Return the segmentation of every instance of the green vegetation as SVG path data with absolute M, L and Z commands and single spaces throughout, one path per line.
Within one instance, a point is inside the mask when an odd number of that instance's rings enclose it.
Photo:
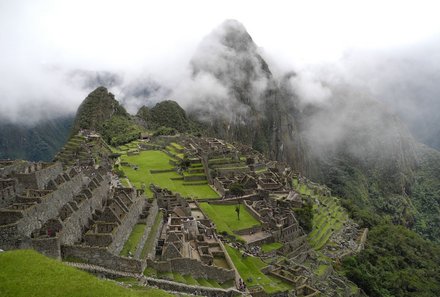
M 229 288 L 233 286 L 233 282 L 226 282 L 221 284 L 216 281 L 212 279 L 204 279 L 202 278 L 196 279 L 190 275 L 185 275 L 175 272 L 159 272 L 152 268 L 150 267 L 145 269 L 144 274 L 146 276 L 164 279 L 186 284 L 191 285 L 203 286 L 207 287 L 220 288 Z
M 290 290 L 292 286 L 275 277 L 266 275 L 260 270 L 268 265 L 263 262 L 263 261 L 256 257 L 251 256 L 247 256 L 243 257 L 239 250 L 235 249 L 228 245 L 226 245 L 226 249 L 234 264 L 243 280 L 248 287 L 261 286 L 266 293 L 271 293 Z
M 125 175 L 129 178 L 130 182 L 138 188 L 142 188 L 142 184 L 146 184 L 146 194 L 150 197 L 152 197 L 152 193 L 148 186 L 152 183 L 160 187 L 166 188 L 174 192 L 180 193 L 183 197 L 202 198 L 218 198 L 219 196 L 208 184 L 192 185 L 185 185 L 182 176 L 175 172 L 169 162 L 171 159 L 168 155 L 161 151 L 141 151 L 138 155 L 128 156 L 124 155 L 121 157 L 122 161 L 137 166 L 137 169 L 130 166 L 122 166 Z M 152 174 L 150 170 L 168 170 L 171 172 L 156 173 Z
M 26 125 L 3 122 L 0 126 L 0 159 L 18 159 L 36 161 L 51 161 L 68 139 L 73 122 L 73 117 L 69 116 L 52 119 L 43 120 L 32 127 Z
M 425 154 L 421 161 L 421 165 L 415 176 L 415 181 L 411 190 L 412 193 L 411 200 L 417 210 L 415 218 L 414 230 L 426 238 L 440 243 L 440 221 L 440 154 L 436 151 L 426 149 Z
M 88 129 L 102 132 L 102 124 L 113 116 L 130 117 L 126 111 L 114 97 L 115 96 L 104 87 L 99 87 L 92 92 L 91 92 L 81 104 L 78 109 L 73 128 L 73 134 L 78 133 L 82 129 Z
M 314 214 L 313 205 L 308 199 L 307 202 L 303 204 L 302 208 L 297 208 L 293 209 L 295 216 L 298 221 L 298 222 L 305 232 L 308 233 L 312 231 L 313 227 L 313 218 Z
M 135 123 L 131 118 L 124 116 L 119 116 L 115 115 L 108 120 L 103 123 L 101 131 L 102 136 L 105 141 L 109 144 L 113 146 L 124 144 L 139 138 L 141 130 Z
M 154 244 L 155 236 L 156 235 L 161 222 L 163 219 L 163 214 L 160 210 L 157 215 L 155 219 L 154 223 L 150 230 L 149 234 L 141 253 L 141 259 L 145 259 L 152 250 L 154 248 Z
M 235 196 L 243 196 L 245 192 L 242 184 L 235 182 L 237 183 L 232 183 L 229 188 L 231 194 Z
M 186 132 L 197 131 L 199 128 L 195 122 L 187 117 L 186 112 L 179 106 L 177 102 L 169 100 L 165 100 L 156 104 L 153 108 L 149 109 L 144 106 L 138 111 L 137 116 L 146 122 L 150 130 L 151 129 L 157 129 L 155 135 L 174 135 L 169 133 L 172 131 Z M 164 129 L 171 129 L 167 131 Z
M 273 242 L 275 243 L 271 243 L 263 244 L 261 247 L 262 251 L 264 252 L 268 252 L 279 249 L 280 248 L 284 245 L 283 244 L 278 242 Z
M 17 250 L 0 253 L 0 296 L 5 297 L 44 297 L 48 296 L 55 297 L 67 296 L 71 297 L 100 296 L 106 297 L 108 296 L 121 297 L 152 296 L 163 297 L 172 295 L 161 290 L 149 288 L 144 288 L 137 290 L 124 288 L 119 286 L 113 282 L 99 279 L 87 273 L 68 266 L 58 261 L 46 257 L 34 251 L 28 250 Z
M 312 195 L 313 191 L 305 184 L 299 183 L 297 179 L 293 179 L 292 184 L 297 191 L 304 195 L 310 196 L 314 199 L 318 200 L 320 204 L 313 204 L 311 200 L 307 200 L 304 204 L 302 208 L 295 208 L 293 210 L 299 223 L 305 232 L 309 233 L 308 240 L 311 246 L 316 250 L 321 249 L 328 241 L 332 234 L 342 228 L 343 224 L 348 218 L 346 211 L 338 203 L 339 199 L 334 197 L 328 197 L 317 195 Z
M 118 145 L 126 143 L 138 138 L 140 134 L 141 129 L 132 118 L 107 89 L 103 87 L 99 87 L 88 95 L 86 99 L 82 103 L 78 109 L 72 132 L 73 135 L 77 133 L 82 129 L 86 129 L 98 132 L 109 145 Z
M 134 255 L 139 244 L 143 234 L 145 230 L 146 225 L 144 224 L 136 224 L 133 228 L 133 229 L 128 239 L 125 243 L 120 255 L 124 256 L 128 256 L 130 252 L 130 254 Z
M 347 218 L 347 215 L 343 209 L 338 204 L 336 198 L 332 197 L 319 197 L 320 203 L 319 207 L 316 203 L 313 207 L 314 214 L 312 222 L 313 230 L 308 236 L 309 242 L 314 249 L 318 250 L 322 248 L 328 241 L 332 234 L 342 228 L 344 222 Z
M 344 259 L 343 264 L 346 271 L 346 275 L 369 295 L 373 297 L 434 296 L 440 296 L 440 247 L 437 245 L 422 238 L 417 234 L 401 226 L 387 225 L 382 225 L 373 228 L 369 233 L 366 248 L 355 257 L 348 257 Z
M 204 202 L 200 203 L 200 207 L 213 222 L 216 226 L 217 232 L 225 232 L 231 235 L 234 235 L 233 231 L 245 229 L 256 225 L 260 225 L 260 222 L 255 219 L 242 205 L 240 208 L 240 218 L 238 221 L 236 210 L 237 205 L 219 205 L 211 204 Z

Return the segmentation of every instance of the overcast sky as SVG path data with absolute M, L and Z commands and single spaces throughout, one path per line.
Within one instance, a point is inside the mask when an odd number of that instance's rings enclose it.
M 50 109 L 40 107 L 48 103 L 61 113 L 74 111 L 87 92 L 66 77 L 66 71 L 78 69 L 95 71 L 108 70 L 130 76 L 145 72 L 154 76 L 158 81 L 179 79 L 201 39 L 226 19 L 236 19 L 243 23 L 254 40 L 262 49 L 267 57 L 283 70 L 305 67 L 322 63 L 336 63 L 348 53 L 355 51 L 383 51 L 388 53 L 429 43 L 440 36 L 440 3 L 436 1 L 348 1 L 205 1 L 108 1 L 77 0 L 73 1 L 19 1 L 0 0 L 0 98 L 2 105 L 0 117 L 15 120 L 23 118 L 36 119 Z M 23 106 L 32 106 L 32 115 L 23 112 Z

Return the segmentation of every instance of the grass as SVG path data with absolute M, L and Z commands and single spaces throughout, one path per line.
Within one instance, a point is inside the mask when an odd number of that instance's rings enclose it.
M 238 220 L 236 210 L 236 205 L 220 205 L 210 204 L 206 202 L 202 202 L 200 206 L 207 216 L 214 222 L 216 226 L 217 232 L 226 232 L 229 234 L 234 235 L 233 231 L 238 230 L 249 228 L 255 225 L 260 225 L 260 222 L 253 217 L 251 215 L 242 205 L 240 208 L 240 220 Z
M 250 256 L 243 258 L 239 250 L 235 249 L 228 245 L 226 245 L 226 249 L 234 264 L 243 280 L 249 288 L 257 285 L 261 286 L 266 293 L 272 293 L 290 290 L 292 286 L 275 277 L 266 275 L 260 271 L 261 269 L 268 265 L 262 261 L 262 260 L 256 257 Z M 252 282 L 248 281 L 251 277 Z
M 176 147 L 174 148 L 181 150 L 185 148 L 181 145 L 177 143 L 173 142 L 169 144 L 174 147 Z
M 141 253 L 141 258 L 144 259 L 148 256 L 149 252 L 154 248 L 154 242 L 155 236 L 157 232 L 161 222 L 163 218 L 163 214 L 160 210 L 155 219 L 153 226 L 152 226 L 149 234 Z
M 144 224 L 136 224 L 133 228 L 133 229 L 128 239 L 125 243 L 123 248 L 120 254 L 122 256 L 128 256 L 130 252 L 133 256 L 135 253 L 143 234 L 145 230 L 146 225 Z
M 88 273 L 66 265 L 61 262 L 46 257 L 32 250 L 17 250 L 0 253 L 0 296 L 5 297 L 62 297 L 66 296 L 73 297 L 104 297 L 108 296 L 119 297 L 135 297 L 139 296 L 164 297 L 173 295 L 161 290 L 150 288 L 145 288 L 137 290 L 124 288 L 119 286 L 115 283 L 110 281 L 99 279 Z
M 157 170 L 172 169 L 173 167 L 169 163 L 170 157 L 162 151 L 141 151 L 139 155 L 129 156 L 122 156 L 122 161 L 137 165 L 139 169 L 135 170 L 127 166 L 123 166 L 122 169 L 132 184 L 140 189 L 143 183 L 146 185 L 146 193 L 148 197 L 152 197 L 152 193 L 148 186 L 152 183 L 161 187 L 166 188 L 174 192 L 180 193 L 183 197 L 202 198 L 217 198 L 221 197 L 207 184 L 193 185 L 184 185 L 183 180 L 171 180 L 171 178 L 179 178 L 181 176 L 175 172 L 170 172 L 151 174 L 150 170 Z
M 229 288 L 233 286 L 233 282 L 229 281 L 224 283 L 225 284 L 220 284 L 216 281 L 211 279 L 204 279 L 202 278 L 196 279 L 190 275 L 185 275 L 175 272 L 159 272 L 154 269 L 150 267 L 147 267 L 143 274 L 150 277 L 166 279 L 185 284 L 209 287 L 222 288 Z
M 262 251 L 264 252 L 268 252 L 279 249 L 280 248 L 284 245 L 283 244 L 278 242 L 274 242 L 274 243 L 263 244 L 261 247 Z
M 318 276 L 320 276 L 324 275 L 324 274 L 327 270 L 329 267 L 329 265 L 328 265 L 323 264 L 319 265 L 315 272 Z
M 321 203 L 321 208 L 314 204 L 313 208 L 314 214 L 312 222 L 313 227 L 312 231 L 308 236 L 308 240 L 310 244 L 315 250 L 319 250 L 327 244 L 329 239 L 333 233 L 338 231 L 343 226 L 343 222 L 347 219 L 347 215 L 343 209 L 338 205 L 335 198 L 331 197 L 323 197 L 317 196 L 317 197 Z
M 120 180 L 122 185 L 125 187 L 128 187 L 126 188 L 130 187 L 130 184 L 127 178 L 121 178 Z
M 336 203 L 337 199 L 333 197 L 328 197 L 317 195 L 312 196 L 320 201 L 321 206 L 313 205 L 313 210 L 312 231 L 308 236 L 308 241 L 315 250 L 320 250 L 328 243 L 329 239 L 334 232 L 336 232 L 342 228 L 343 224 L 348 218 L 347 213 Z M 298 182 L 298 179 L 294 178 L 293 183 L 294 188 L 300 193 L 304 195 L 312 195 L 312 190 L 305 184 Z

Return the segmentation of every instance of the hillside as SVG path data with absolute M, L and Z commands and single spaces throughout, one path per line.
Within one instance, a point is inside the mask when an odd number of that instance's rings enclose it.
M 0 159 L 22 159 L 34 161 L 50 161 L 66 142 L 68 138 L 73 122 L 73 117 L 69 116 L 65 117 L 45 120 L 32 126 L 22 124 L 4 123 L 0 123 Z
M 369 238 L 365 250 L 355 257 L 347 257 L 344 261 L 344 265 L 348 277 L 362 287 L 370 297 L 405 296 L 438 296 L 440 292 L 440 247 L 420 237 L 419 235 L 400 226 L 385 225 L 373 228 L 369 234 Z
M 298 289 L 305 285 L 325 296 L 362 296 L 362 289 L 371 296 L 439 296 L 440 190 L 440 152 L 418 143 L 400 119 L 367 93 L 356 91 L 345 85 L 323 82 L 330 94 L 324 102 L 306 102 L 291 82 L 299 75 L 293 73 L 280 77 L 273 71 L 243 25 L 229 19 L 204 39 L 190 62 L 192 85 L 214 88 L 215 92 L 196 94 L 181 107 L 176 101 L 164 100 L 151 107 L 143 106 L 132 116 L 105 87 L 99 87 L 88 95 L 78 109 L 68 141 L 67 136 L 73 121 L 68 119 L 46 122 L 29 131 L 25 128 L 5 125 L 0 130 L 0 158 L 22 157 L 46 161 L 65 143 L 55 158 L 65 166 L 101 164 L 111 182 L 105 185 L 139 193 L 135 201 L 148 201 L 141 220 L 129 222 L 136 224 L 123 234 L 130 237 L 114 244 L 124 249 L 115 255 L 135 257 L 138 261 L 158 261 L 139 273 L 183 284 L 221 290 L 234 290 L 234 266 L 252 293 L 278 293 L 293 289 L 298 294 L 307 294 Z M 52 291 L 62 296 L 52 285 L 67 278 L 67 292 L 97 296 L 103 292 L 116 296 L 149 294 L 144 292 L 128 291 L 85 275 L 70 275 L 74 270 L 59 263 L 46 260 L 27 251 L 0 254 L 0 261 L 8 264 L 0 269 L 0 295 L 12 296 L 14 290 L 25 297 L 31 289 L 31 276 L 37 274 L 42 285 L 36 296 Z M 19 288 L 14 281 L 28 258 L 35 259 L 26 278 L 28 284 Z M 181 260 L 186 255 L 198 269 L 186 270 L 179 265 L 159 266 L 160 261 Z M 170 234 L 190 227 L 181 218 L 191 216 L 195 222 L 192 236 Z M 76 282 L 98 288 L 82 291 L 74 286 Z M 219 273 L 200 274 L 208 266 Z M 174 220 L 164 220 L 163 215 L 172 215 Z M 103 226 L 95 232 L 107 234 Z M 37 272 L 38 265 L 43 266 L 43 274 Z M 4 282 L 7 274 L 14 276 Z M 130 213 L 128 206 L 120 208 Z M 108 204 L 96 203 L 104 208 Z M 98 218 L 99 211 L 91 217 Z
M 437 182 L 426 183 L 419 178 L 416 186 L 416 177 L 426 171 L 427 159 L 440 155 L 437 151 L 426 152 L 415 140 L 400 119 L 368 94 L 358 92 L 344 85 L 328 85 L 330 96 L 324 104 L 304 102 L 299 93 L 289 82 L 297 76 L 293 73 L 281 78 L 274 77 L 269 66 L 260 54 L 258 48 L 242 24 L 236 21 L 230 20 L 225 22 L 205 38 L 191 61 L 194 77 L 212 77 L 228 91 L 227 97 L 195 99 L 187 108 L 189 113 L 205 123 L 208 129 L 208 134 L 229 140 L 248 144 L 275 160 L 286 162 L 296 170 L 315 180 L 327 185 L 339 196 L 359 206 L 380 214 L 391 222 L 412 228 L 431 239 L 440 240 L 434 228 L 438 214 L 438 199 L 432 195 L 428 198 L 420 193 L 420 182 L 428 193 L 437 193 L 439 189 Z M 435 205 L 434 210 L 425 208 L 427 198 L 431 202 L 427 205 Z
M 142 106 L 138 111 L 136 115 L 137 118 L 141 119 L 143 124 L 150 130 L 155 130 L 164 127 L 171 128 L 179 132 L 193 132 L 197 131 L 201 129 L 200 125 L 193 120 L 188 117 L 185 111 L 177 102 L 170 100 L 165 100 L 158 103 L 150 109 L 146 106 Z
M 99 87 L 87 96 L 79 107 L 75 119 L 72 131 L 72 135 L 74 135 L 83 129 L 100 132 L 107 143 L 114 145 L 122 144 L 138 138 L 140 134 L 140 129 L 131 117 L 115 98 L 113 94 L 103 87 Z
M 151 296 L 164 297 L 172 295 L 160 290 L 148 288 L 129 289 L 119 286 L 115 282 L 99 279 L 87 273 L 68 266 L 60 262 L 46 257 L 32 250 L 18 250 L 0 253 L 0 261 L 1 265 L 0 274 L 0 295 L 4 297 L 24 297 L 69 296 L 74 297 L 95 296 L 111 296 L 118 297 Z

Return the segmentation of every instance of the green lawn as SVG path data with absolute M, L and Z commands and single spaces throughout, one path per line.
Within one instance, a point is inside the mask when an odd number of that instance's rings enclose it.
M 175 272 L 159 272 L 154 269 L 148 266 L 143 273 L 146 276 L 156 278 L 168 279 L 173 281 L 190 285 L 195 285 L 200 286 L 220 288 L 229 288 L 234 286 L 233 281 L 229 281 L 221 284 L 216 281 L 212 279 L 206 279 L 200 278 L 196 279 L 190 275 L 185 275 Z
M 169 163 L 170 157 L 162 151 L 141 151 L 139 155 L 129 156 L 121 156 L 122 160 L 131 164 L 134 164 L 138 166 L 137 170 L 127 166 L 123 166 L 122 169 L 132 184 L 138 188 L 141 188 L 143 182 L 146 187 L 146 192 L 147 196 L 152 197 L 152 193 L 148 186 L 152 183 L 158 186 L 166 188 L 174 192 L 179 192 L 183 197 L 202 198 L 219 198 L 219 196 L 208 184 L 194 185 L 184 185 L 182 180 L 171 180 L 171 178 L 179 178 L 181 176 L 175 172 L 170 172 L 151 174 L 150 170 L 159 170 L 172 169 L 173 167 Z
M 133 228 L 133 229 L 128 239 L 125 243 L 120 255 L 124 256 L 128 256 L 130 251 L 133 256 L 135 253 L 143 234 L 145 230 L 146 225 L 144 224 L 136 224 Z
M 236 210 L 236 205 L 220 205 L 210 204 L 206 202 L 202 202 L 200 206 L 207 216 L 214 222 L 216 226 L 217 232 L 221 232 L 225 231 L 229 234 L 234 235 L 233 230 L 240 230 L 244 229 L 249 228 L 255 225 L 260 225 L 260 222 L 250 215 L 250 213 L 242 206 L 240 206 L 240 220 L 238 220 Z
M 59 261 L 48 258 L 34 251 L 28 250 L 17 250 L 0 253 L 0 296 L 5 297 L 62 297 L 66 296 L 73 297 L 108 297 L 106 296 L 119 297 L 155 296 L 159 297 L 172 296 L 173 295 L 161 290 L 150 288 L 135 290 L 122 287 L 113 282 L 99 279 L 90 274 L 68 266 Z
M 269 252 L 280 248 L 284 245 L 283 244 L 278 242 L 274 242 L 274 243 L 263 244 L 261 247 L 262 251 L 265 252 Z
M 154 242 L 157 231 L 163 218 L 163 214 L 160 210 L 155 219 L 153 226 L 152 226 L 147 239 L 141 253 L 141 258 L 144 259 L 147 257 L 150 252 L 154 247 Z
M 226 249 L 234 264 L 243 280 L 249 288 L 250 287 L 260 285 L 266 293 L 271 293 L 290 290 L 292 286 L 275 277 L 266 275 L 260 271 L 261 269 L 268 265 L 262 261 L 262 260 L 256 257 L 250 256 L 243 258 L 240 252 L 228 245 L 226 245 Z M 250 277 L 253 281 L 248 281 Z

